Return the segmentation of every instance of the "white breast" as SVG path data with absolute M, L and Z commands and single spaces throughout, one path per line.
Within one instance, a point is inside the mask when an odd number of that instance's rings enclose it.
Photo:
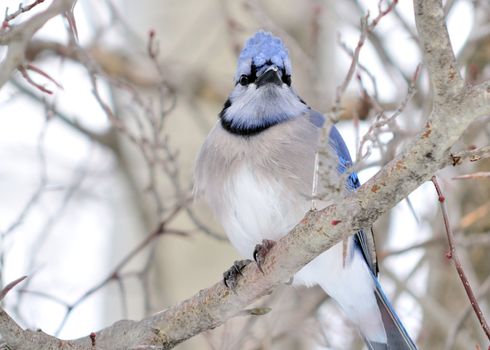
M 296 194 L 289 189 L 278 179 L 267 177 L 251 170 L 250 165 L 244 164 L 226 182 L 223 187 L 224 205 L 221 212 L 220 219 L 230 240 L 241 255 L 247 258 L 251 258 L 256 244 L 260 243 L 264 239 L 277 240 L 289 232 L 301 219 L 308 209 L 308 200 L 303 196 Z
M 196 162 L 195 179 L 195 193 L 204 198 L 225 230 L 230 240 L 242 256 L 250 258 L 256 245 L 266 238 L 277 240 L 289 232 L 303 217 L 310 207 L 311 192 L 315 153 L 318 141 L 318 128 L 312 124 L 306 114 L 289 121 L 278 124 L 250 138 L 234 135 L 224 130 L 219 122 L 211 132 L 202 147 Z

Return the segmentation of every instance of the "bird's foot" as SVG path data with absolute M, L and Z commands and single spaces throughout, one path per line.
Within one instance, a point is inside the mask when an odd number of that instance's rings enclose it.
M 226 287 L 232 290 L 236 288 L 238 280 L 238 276 L 240 275 L 241 277 L 243 268 L 253 261 L 249 260 L 251 259 L 245 259 L 247 260 L 243 260 L 235 261 L 232 267 L 223 273 L 223 281 Z
M 262 264 L 264 263 L 265 259 L 265 258 L 269 252 L 276 243 L 276 242 L 272 240 L 264 239 L 261 244 L 257 244 L 254 251 L 253 256 L 254 259 L 257 264 L 258 268 L 263 274 L 264 272 L 262 269 Z

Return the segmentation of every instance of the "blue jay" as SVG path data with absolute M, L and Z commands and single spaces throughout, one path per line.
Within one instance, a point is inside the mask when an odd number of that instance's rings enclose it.
M 291 88 L 291 64 L 287 50 L 280 39 L 267 32 L 259 31 L 247 41 L 239 56 L 234 88 L 226 101 L 216 124 L 207 137 L 197 157 L 195 169 L 195 193 L 205 199 L 226 232 L 231 242 L 243 257 L 255 259 L 260 265 L 274 241 L 286 235 L 304 216 L 311 206 L 311 197 L 316 154 L 324 119 L 322 115 L 309 107 Z M 407 333 L 382 290 L 377 278 L 377 267 L 371 230 L 362 230 L 349 238 L 348 253 L 344 254 L 342 242 L 320 255 L 299 271 L 294 278 L 295 283 L 309 286 L 317 284 L 340 305 L 348 318 L 357 326 L 369 349 L 417 349 Z M 361 185 L 355 173 L 347 173 L 352 161 L 345 144 L 337 129 L 332 125 L 329 135 L 329 150 L 335 160 L 335 171 L 339 181 L 346 178 L 346 189 L 353 190 Z M 233 288 L 234 280 L 245 263 L 237 262 L 235 266 L 225 274 L 225 284 Z

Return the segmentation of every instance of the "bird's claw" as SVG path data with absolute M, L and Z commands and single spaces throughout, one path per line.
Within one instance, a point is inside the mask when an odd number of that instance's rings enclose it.
M 240 275 L 241 277 L 243 268 L 248 265 L 252 261 L 249 259 L 245 260 L 243 260 L 235 261 L 232 267 L 223 273 L 223 281 L 226 287 L 232 290 L 236 288 L 238 280 L 238 276 Z
M 272 240 L 264 239 L 261 244 L 257 244 L 254 251 L 253 256 L 254 259 L 257 264 L 258 267 L 261 272 L 264 273 L 262 266 L 265 260 L 265 258 L 276 242 Z

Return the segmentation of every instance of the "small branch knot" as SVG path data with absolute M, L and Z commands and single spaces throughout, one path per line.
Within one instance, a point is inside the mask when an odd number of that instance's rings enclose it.
M 96 345 L 96 334 L 97 333 L 94 332 L 90 333 L 90 336 L 92 347 L 95 347 Z

